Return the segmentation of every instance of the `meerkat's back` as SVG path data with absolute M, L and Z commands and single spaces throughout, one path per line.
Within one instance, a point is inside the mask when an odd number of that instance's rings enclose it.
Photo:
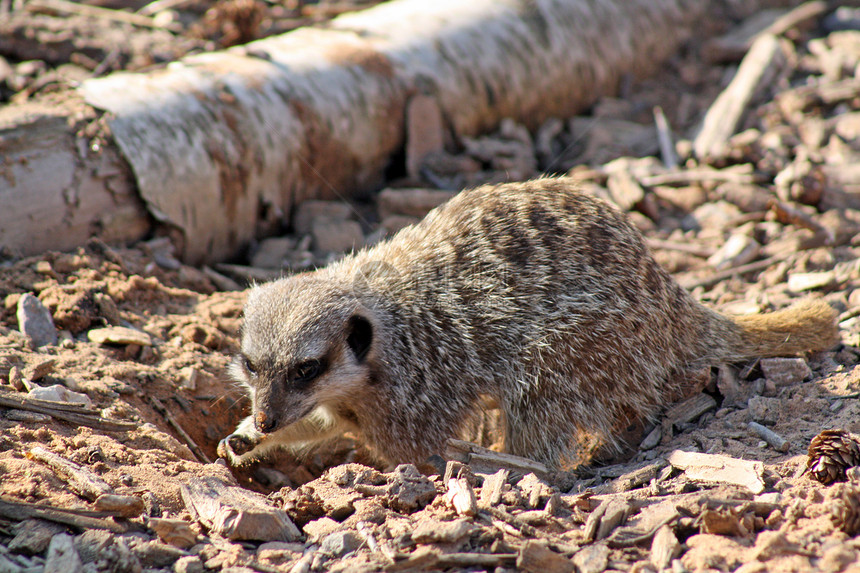
M 640 234 L 619 210 L 576 190 L 569 179 L 543 179 L 467 190 L 388 241 L 313 273 L 313 280 L 336 293 L 338 306 L 355 307 L 372 332 L 366 359 L 367 384 L 351 384 L 352 396 L 337 405 L 377 450 L 392 461 L 420 461 L 441 450 L 473 413 L 482 395 L 493 396 L 505 415 L 505 450 L 553 464 L 570 457 L 583 431 L 598 434 L 610 445 L 620 421 L 652 415 L 676 392 L 672 386 L 687 370 L 757 356 L 785 355 L 826 348 L 835 342 L 834 313 L 824 302 L 809 302 L 780 313 L 732 320 L 699 304 L 652 258 Z M 312 282 L 298 278 L 284 279 L 284 286 L 263 291 L 253 299 L 254 316 L 266 313 L 266 307 L 285 309 L 284 303 L 265 302 L 291 292 L 288 308 L 304 314 Z M 318 331 L 297 327 L 282 339 L 299 340 Z

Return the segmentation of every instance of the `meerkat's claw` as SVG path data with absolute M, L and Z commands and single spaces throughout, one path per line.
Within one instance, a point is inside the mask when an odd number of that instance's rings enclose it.
M 252 451 L 258 442 L 243 435 L 234 433 L 226 437 L 219 442 L 217 449 L 218 456 L 226 459 L 231 466 L 239 466 L 244 464 L 249 457 L 247 454 Z

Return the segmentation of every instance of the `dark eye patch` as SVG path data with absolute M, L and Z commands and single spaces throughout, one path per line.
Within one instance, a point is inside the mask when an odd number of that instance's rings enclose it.
M 298 388 L 303 388 L 307 386 L 317 378 L 325 371 L 326 363 L 322 360 L 315 359 L 302 362 L 294 367 L 291 379 L 292 384 Z

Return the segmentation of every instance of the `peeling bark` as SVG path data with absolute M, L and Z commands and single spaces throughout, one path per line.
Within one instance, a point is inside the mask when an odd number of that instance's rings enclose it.
M 603 95 L 613 93 L 624 75 L 645 76 L 683 41 L 707 6 L 707 0 L 447 0 L 430 3 L 420 0 L 397 0 L 337 18 L 326 29 L 306 28 L 223 52 L 192 56 L 148 74 L 121 73 L 85 82 L 78 90 L 90 105 L 110 112 L 110 134 L 132 171 L 139 192 L 153 217 L 178 229 L 184 237 L 183 259 L 195 263 L 226 258 L 257 236 L 276 229 L 300 200 L 351 195 L 378 187 L 389 161 L 404 144 L 406 105 L 417 92 L 435 97 L 447 124 L 457 136 L 479 134 L 509 116 L 533 128 L 549 117 L 574 115 Z M 69 187 L 76 168 L 53 169 L 46 166 L 75 160 L 68 149 L 41 157 L 53 180 L 38 183 L 55 194 Z M 62 248 L 79 241 L 80 232 L 56 245 L 41 241 L 38 248 Z M 0 205 L 9 201 L 8 179 L 0 179 Z M 3 243 L 34 253 L 4 233 Z

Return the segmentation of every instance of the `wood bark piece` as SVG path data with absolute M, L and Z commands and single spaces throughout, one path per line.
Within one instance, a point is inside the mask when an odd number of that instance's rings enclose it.
M 97 411 L 86 408 L 84 404 L 47 401 L 23 396 L 8 392 L 0 391 L 0 407 L 11 408 L 35 412 L 73 423 L 104 431 L 127 431 L 137 428 L 136 424 L 129 422 L 123 422 L 102 418 Z
M 0 517 L 20 521 L 36 518 L 69 525 L 82 530 L 91 529 L 105 529 L 115 533 L 126 533 L 130 528 L 126 525 L 106 518 L 107 513 L 65 509 L 7 499 L 0 499 Z
M 754 99 L 763 89 L 772 84 L 773 80 L 783 68 L 786 61 L 779 37 L 767 34 L 756 39 L 740 66 L 737 73 L 729 85 L 718 97 L 707 112 L 701 130 L 694 140 L 694 150 L 697 158 L 714 160 L 723 157 L 728 150 L 728 140 L 736 131 Z
M 36 446 L 26 453 L 28 458 L 41 462 L 49 466 L 59 476 L 66 481 L 73 490 L 83 497 L 92 501 L 100 496 L 113 493 L 113 489 L 92 471 L 45 449 L 40 446 Z
M 181 495 L 187 509 L 212 532 L 232 540 L 289 541 L 296 541 L 302 535 L 285 512 L 272 507 L 260 496 L 236 486 L 229 485 L 217 478 L 212 477 L 194 478 L 189 483 L 181 485 Z
M 763 476 L 764 467 L 761 461 L 742 460 L 721 455 L 699 453 L 676 450 L 669 456 L 668 460 L 671 465 L 685 472 L 687 477 L 695 481 L 726 483 L 739 485 L 747 487 L 752 493 L 758 494 L 764 491 L 765 486 Z
M 501 469 L 527 473 L 535 473 L 538 477 L 545 478 L 549 475 L 549 470 L 544 464 L 514 455 L 496 452 L 472 443 L 456 439 L 449 439 L 445 454 L 447 458 L 462 462 L 470 465 L 474 473 L 494 473 Z
M 28 120 L 10 105 L 0 135 L 14 156 L 8 164 L 17 177 L 0 177 L 0 224 L 4 244 L 25 254 L 80 244 L 99 230 L 92 225 L 100 222 L 127 240 L 148 213 L 185 236 L 181 257 L 190 262 L 224 259 L 257 235 L 276 230 L 295 204 L 307 198 L 331 198 L 379 187 L 388 163 L 405 145 L 406 105 L 417 92 L 434 98 L 454 136 L 473 136 L 490 129 L 506 116 L 535 128 L 549 117 L 570 117 L 605 94 L 615 92 L 624 77 L 646 75 L 688 38 L 708 4 L 695 0 L 492 0 L 458 1 L 396 0 L 336 18 L 323 28 L 305 28 L 221 52 L 189 56 L 161 70 L 144 73 L 120 73 L 83 82 L 77 91 L 90 105 L 106 111 L 110 132 L 94 130 L 104 141 L 77 139 L 65 122 L 74 114 L 46 105 Z M 21 121 L 43 122 L 51 129 L 37 141 L 17 126 Z M 128 213 L 125 193 L 136 186 L 147 208 Z M 76 235 L 33 232 L 45 228 L 66 229 L 66 210 L 74 215 Z M 121 210 L 103 202 L 117 188 Z M 32 188 L 46 201 L 20 200 Z M 135 224 L 125 229 L 113 219 L 130 216 Z M 44 211 L 53 214 L 49 225 L 37 216 Z M 116 176 L 115 188 L 99 180 Z
M 137 193 L 130 169 L 115 147 L 78 135 L 96 115 L 80 98 L 71 93 L 66 100 L 59 103 L 49 101 L 0 106 L 0 153 L 4 159 L 0 167 L 0 242 L 17 254 L 28 255 L 51 250 L 69 250 L 84 244 L 96 232 L 105 242 L 123 242 L 141 239 L 151 228 L 151 219 Z

